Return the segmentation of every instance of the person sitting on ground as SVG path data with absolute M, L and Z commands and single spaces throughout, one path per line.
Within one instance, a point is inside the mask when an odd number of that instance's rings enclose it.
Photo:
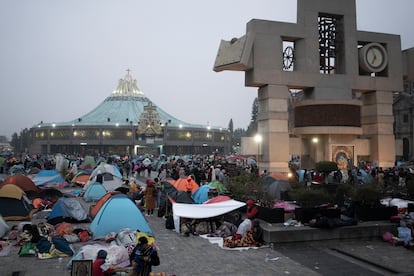
M 152 268 L 150 257 L 151 254 L 153 249 L 151 245 L 148 243 L 148 239 L 143 236 L 138 239 L 138 243 L 133 250 L 131 256 L 131 261 L 132 269 L 130 273 L 129 272 L 129 276 L 147 276 L 151 274 Z
M 251 231 L 252 231 L 253 238 L 257 244 L 257 246 L 260 246 L 264 244 L 265 243 L 263 237 L 263 230 L 260 225 L 260 221 L 256 219 L 252 221 L 252 227 Z
M 105 262 L 107 255 L 107 251 L 106 251 L 102 249 L 98 251 L 97 256 L 97 257 L 93 263 L 92 270 L 92 276 L 100 276 L 113 275 L 114 273 L 114 269 L 107 264 Z

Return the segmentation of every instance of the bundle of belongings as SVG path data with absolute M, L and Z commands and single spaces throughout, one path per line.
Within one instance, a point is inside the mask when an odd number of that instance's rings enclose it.
M 245 219 L 239 226 L 236 232 L 230 237 L 223 237 L 223 246 L 231 248 L 240 247 L 258 247 L 264 245 L 263 234 L 263 229 L 261 228 L 259 220 L 255 220 L 251 221 L 250 219 Z
M 406 248 L 413 247 L 414 245 L 413 239 L 414 237 L 414 212 L 411 212 L 403 217 L 401 221 L 400 220 L 399 225 L 397 228 L 397 234 L 396 236 L 390 232 L 385 232 L 382 237 L 384 241 L 388 242 L 393 245 L 396 246 L 400 245 L 406 247 Z
M 20 246 L 19 252 L 19 256 L 36 256 L 40 259 L 46 259 L 51 258 L 73 256 L 74 251 L 67 240 L 65 238 L 57 236 L 54 226 L 46 223 L 33 224 L 27 223 L 22 223 L 21 225 L 12 229 L 9 234 L 9 240 L 13 239 L 17 240 L 16 244 Z
M 147 239 L 149 244 L 155 246 L 155 238 L 145 233 L 127 228 L 121 230 L 117 233 L 109 233 L 105 239 L 105 243 L 101 243 L 89 244 L 85 245 L 79 249 L 75 256 L 71 259 L 67 265 L 70 269 L 73 260 L 82 260 L 86 259 L 95 260 L 97 256 L 97 254 L 100 250 L 104 250 L 108 253 L 104 262 L 110 266 L 115 267 L 119 269 L 129 267 L 131 264 L 130 256 L 134 248 L 137 244 L 140 237 L 145 236 Z

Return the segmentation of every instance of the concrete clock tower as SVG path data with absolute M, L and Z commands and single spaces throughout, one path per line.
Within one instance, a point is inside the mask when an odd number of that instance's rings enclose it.
M 258 88 L 259 111 L 258 118 L 258 131 L 263 137 L 261 154 L 259 162 L 260 168 L 272 171 L 287 171 L 292 156 L 299 157 L 302 168 L 314 168 L 315 162 L 325 160 L 336 161 L 341 168 L 345 169 L 361 160 L 368 161 L 385 168 L 393 166 L 395 159 L 395 141 L 393 131 L 393 93 L 403 91 L 402 72 L 402 60 L 400 36 L 396 35 L 361 31 L 356 30 L 356 7 L 355 0 L 298 0 L 297 23 L 286 23 L 254 19 L 247 23 L 246 34 L 239 38 L 234 38 L 230 41 L 221 41 L 213 70 L 217 72 L 228 70 L 245 72 L 245 85 Z

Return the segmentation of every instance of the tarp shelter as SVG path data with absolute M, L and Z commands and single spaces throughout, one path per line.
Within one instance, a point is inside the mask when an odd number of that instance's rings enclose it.
M 31 211 L 34 209 L 30 202 L 27 198 L 24 191 L 16 185 L 12 184 L 6 184 L 0 188 L 0 213 L 5 220 L 23 220 L 31 218 Z
M 10 227 L 8 225 L 2 216 L 0 214 L 0 238 L 1 238 L 8 232 Z
M 88 221 L 88 215 L 86 211 L 80 202 L 75 198 L 60 198 L 53 207 L 52 211 L 49 215 L 47 222 L 53 225 L 55 225 L 64 221 L 67 222 L 84 222 Z
M 174 221 L 176 231 L 179 232 L 179 225 L 180 217 L 188 218 L 193 219 L 201 219 L 210 218 L 225 214 L 242 207 L 246 204 L 245 203 L 231 199 L 223 201 L 206 204 L 191 204 L 172 202 L 172 205 Z
M 94 169 L 90 176 L 90 179 L 84 187 L 85 191 L 89 185 L 97 181 L 98 174 L 102 176 L 102 183 L 107 191 L 113 191 L 122 185 L 122 176 L 119 170 L 115 165 L 107 164 L 101 164 Z
M 121 230 L 127 228 L 140 231 L 152 235 L 152 231 L 145 218 L 142 213 L 131 199 L 127 196 L 123 194 L 116 194 L 109 198 L 101 208 L 93 220 L 90 226 L 90 229 L 92 233 L 93 239 L 99 239 L 103 238 L 108 234 L 112 232 L 118 233 Z
M 176 202 L 180 203 L 184 203 L 193 204 L 195 203 L 192 197 L 191 193 L 183 191 L 174 191 L 176 192 L 172 192 L 169 196 L 171 198 Z
M 100 182 L 96 182 L 91 184 L 90 184 L 84 193 L 83 198 L 86 201 L 97 201 L 103 196 L 107 193 L 107 191 L 103 185 L 104 184 L 98 183 Z
M 113 191 L 107 193 L 98 200 L 96 204 L 92 205 L 89 210 L 89 215 L 92 219 L 96 216 L 100 209 L 106 202 L 108 200 L 113 196 L 117 194 L 118 194 L 122 193 L 117 191 Z
M 0 184 L 0 188 L 5 185 L 8 184 L 12 184 L 16 185 L 26 192 L 29 191 L 39 192 L 41 191 L 34 183 L 30 178 L 24 175 L 20 174 L 15 174 L 17 175 L 12 175 L 8 177 Z
M 161 187 L 160 204 L 158 207 L 158 217 L 162 217 L 163 216 L 167 213 L 167 209 L 170 210 L 172 209 L 168 209 L 171 204 L 169 201 L 168 196 L 170 196 L 172 193 L 177 191 L 173 184 L 167 181 L 162 181 L 161 183 Z
M 35 184 L 37 186 L 44 186 L 50 184 L 64 183 L 65 179 L 55 170 L 47 170 L 45 169 L 40 171 L 34 176 L 32 180 Z

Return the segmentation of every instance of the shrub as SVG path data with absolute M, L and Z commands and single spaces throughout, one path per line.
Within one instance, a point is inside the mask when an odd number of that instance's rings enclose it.
M 380 206 L 381 194 L 380 192 L 375 185 L 364 185 L 357 187 L 354 191 L 352 198 L 352 201 L 357 204 L 361 206 L 371 207 Z
M 302 207 L 308 208 L 309 207 L 316 207 L 330 202 L 331 200 L 330 196 L 323 190 L 321 189 L 316 189 L 318 190 L 310 189 L 300 188 L 298 189 L 292 190 L 289 194 L 290 198 L 295 201 Z
M 320 161 L 315 164 L 315 169 L 316 171 L 325 173 L 329 174 L 330 172 L 338 170 L 338 168 L 337 163 L 330 161 Z
M 237 176 L 231 177 L 228 189 L 231 194 L 232 194 L 233 198 L 244 201 L 248 198 L 252 198 L 257 199 L 264 196 L 261 192 L 261 188 L 263 184 L 263 179 L 255 174 L 250 174 L 245 172 L 241 172 L 241 174 Z

